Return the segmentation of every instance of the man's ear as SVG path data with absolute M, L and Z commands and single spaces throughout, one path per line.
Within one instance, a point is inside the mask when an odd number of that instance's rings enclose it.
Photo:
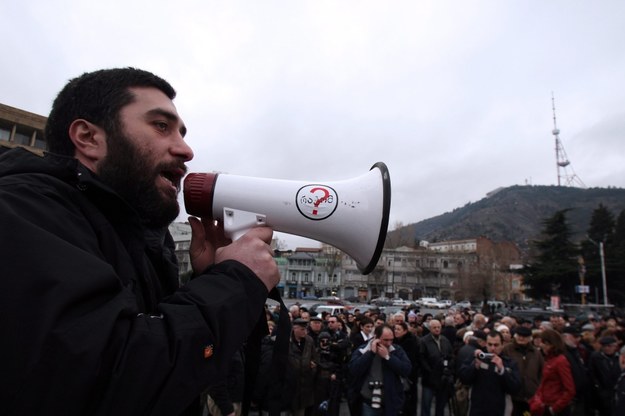
M 104 159 L 107 153 L 107 147 L 106 134 L 102 128 L 84 119 L 76 119 L 70 124 L 69 131 L 69 136 L 75 147 L 75 157 L 88 168 L 95 172 L 97 164 Z

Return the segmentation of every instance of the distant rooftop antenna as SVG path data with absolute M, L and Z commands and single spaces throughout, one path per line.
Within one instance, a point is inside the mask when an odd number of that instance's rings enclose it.
M 583 188 L 587 187 L 580 178 L 575 174 L 561 142 L 559 136 L 560 131 L 557 127 L 556 121 L 555 104 L 554 96 L 552 91 L 552 103 L 554 127 L 552 133 L 555 139 L 556 162 L 557 172 L 557 182 L 558 186 L 575 186 Z

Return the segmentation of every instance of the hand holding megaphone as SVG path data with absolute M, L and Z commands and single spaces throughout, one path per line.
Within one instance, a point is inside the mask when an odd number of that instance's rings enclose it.
M 361 273 L 368 274 L 375 268 L 381 254 L 386 236 L 390 210 L 390 177 L 386 165 L 379 161 L 365 174 L 353 179 L 331 182 L 281 180 L 212 173 L 191 173 L 184 180 L 184 200 L 187 213 L 206 219 L 216 220 L 223 225 L 225 236 L 235 241 L 254 227 L 267 226 L 274 230 L 301 236 L 327 243 L 343 251 L 355 260 Z
M 270 245 L 273 234 L 273 229 L 266 227 L 251 229 L 237 240 L 232 242 L 224 236 L 223 227 L 211 220 L 200 220 L 194 217 L 188 217 L 192 230 L 192 238 L 189 253 L 194 272 L 200 273 L 207 269 L 210 265 L 228 260 L 235 260 L 245 265 L 257 275 L 269 291 L 279 283 L 280 276 Z

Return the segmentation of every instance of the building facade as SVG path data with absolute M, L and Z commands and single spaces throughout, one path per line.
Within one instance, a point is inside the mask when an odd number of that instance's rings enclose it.
M 368 276 L 361 274 L 355 261 L 334 247 L 324 244 L 319 248 L 298 248 L 294 250 L 274 250 L 275 258 L 281 277 L 278 287 L 284 298 L 296 298 L 337 296 L 342 299 L 365 301 L 378 297 L 399 298 L 406 300 L 415 300 L 421 297 L 435 297 L 440 299 L 481 301 L 487 299 L 510 301 L 523 301 L 522 279 L 518 272 L 521 254 L 517 246 L 509 242 L 494 242 L 484 237 L 472 239 L 423 244 L 418 248 L 402 247 L 384 249 L 376 267 Z M 183 243 L 185 238 L 190 241 L 190 229 L 186 234 L 184 225 L 172 225 L 170 229 L 175 239 L 182 274 L 189 271 L 190 267 L 188 260 L 188 244 Z
M 15 108 L 4 104 L 0 104 L 0 145 L 10 147 L 22 146 L 41 154 L 45 148 L 44 130 L 47 118 L 39 115 Z

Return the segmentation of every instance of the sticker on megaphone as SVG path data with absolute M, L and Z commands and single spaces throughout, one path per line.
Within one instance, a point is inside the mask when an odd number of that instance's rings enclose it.
M 306 185 L 299 189 L 296 196 L 297 207 L 301 214 L 312 220 L 322 220 L 327 218 L 333 214 L 338 205 L 338 195 L 334 189 L 325 185 Z

